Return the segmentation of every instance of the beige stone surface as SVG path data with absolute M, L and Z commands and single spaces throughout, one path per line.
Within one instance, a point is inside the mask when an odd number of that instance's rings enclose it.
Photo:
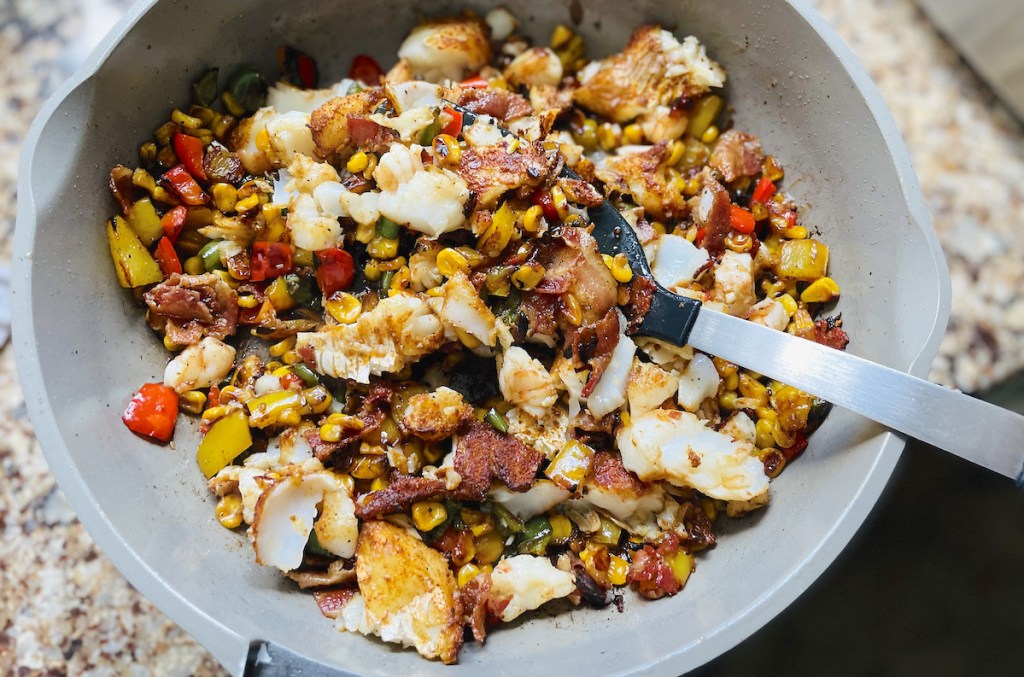
M 1019 370 L 1024 360 L 1024 243 L 1018 235 L 1024 198 L 1024 145 L 1021 130 L 908 0 L 816 0 L 816 4 L 847 40 L 878 83 L 905 136 L 950 264 L 953 283 L 953 319 L 932 373 L 933 380 L 971 390 L 983 388 Z M 15 374 L 10 347 L 0 352 L 0 462 L 5 480 L 0 485 L 0 660 L 0 674 L 210 675 L 224 672 L 198 644 L 131 588 L 93 544 L 57 490 L 33 436 Z M 0 266 L 10 262 L 18 152 L 22 137 L 44 97 L 64 78 L 92 40 L 101 35 L 125 2 L 105 0 L 0 0 L 0 102 Z

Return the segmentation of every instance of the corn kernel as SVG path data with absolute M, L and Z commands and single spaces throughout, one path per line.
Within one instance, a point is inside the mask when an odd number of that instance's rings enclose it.
M 281 356 L 281 360 L 284 364 L 289 365 L 294 365 L 303 362 L 303 358 L 294 350 L 288 350 Z
M 268 350 L 271 357 L 281 357 L 288 351 L 294 348 L 296 343 L 295 337 L 288 337 L 275 344 L 271 345 Z
M 567 45 L 568 43 L 575 35 L 571 28 L 560 23 L 553 31 L 550 42 L 551 49 L 557 50 L 560 47 Z
M 798 306 L 794 298 L 788 294 L 782 294 L 775 299 L 782 305 L 788 317 L 792 317 L 797 312 Z
M 749 252 L 753 246 L 753 239 L 750 235 L 733 231 L 725 237 L 724 242 L 725 246 L 733 252 L 742 253 Z
M 738 372 L 732 371 L 723 377 L 723 385 L 726 390 L 737 390 L 739 383 L 739 377 Z
M 638 124 L 634 123 L 626 126 L 623 130 L 623 135 L 625 143 L 632 145 L 642 144 L 644 137 L 642 129 Z
M 808 236 L 808 232 L 805 226 L 791 226 L 782 230 L 781 234 L 786 238 L 793 240 L 797 240 L 806 239 Z
M 736 409 L 738 396 L 736 392 L 731 390 L 723 393 L 719 396 L 719 404 L 721 408 L 728 410 L 732 410 Z
M 491 564 L 497 561 L 502 555 L 505 547 L 503 537 L 499 530 L 493 530 L 480 536 L 475 539 L 475 548 L 474 559 L 478 565 L 482 566 Z
M 254 193 L 247 198 L 237 201 L 235 205 L 235 210 L 239 213 L 247 212 L 256 207 L 259 206 L 260 201 L 260 197 L 258 193 Z
M 613 263 L 613 258 L 611 255 L 602 253 L 601 255 L 604 262 L 607 267 L 611 270 Z
M 248 294 L 238 295 L 238 303 L 239 307 L 247 309 L 252 309 L 261 305 L 257 297 Z
M 542 207 L 539 205 L 533 205 L 524 213 L 522 226 L 523 230 L 530 233 L 536 233 L 539 229 L 543 211 Z
M 460 588 L 462 588 L 473 579 L 480 575 L 480 567 L 479 567 L 471 562 L 469 564 L 465 564 L 459 569 L 459 573 L 457 580 Z
M 521 265 L 511 276 L 511 281 L 518 289 L 526 291 L 534 289 L 544 276 L 545 272 L 544 267 L 537 263 L 530 263 Z
M 380 491 L 386 489 L 390 483 L 386 476 L 381 476 L 372 480 L 370 487 L 370 491 Z
M 391 280 L 390 286 L 387 291 L 389 297 L 399 294 L 408 289 L 411 283 L 411 271 L 407 266 L 403 266 L 394 273 Z
M 243 508 L 241 496 L 238 494 L 229 494 L 220 498 L 215 509 L 216 518 L 221 525 L 228 529 L 234 529 L 240 526 L 243 520 Z
M 609 582 L 616 586 L 620 586 L 625 585 L 629 568 L 629 562 L 623 557 L 613 555 L 609 557 L 609 564 L 607 572 Z
M 459 164 L 461 157 L 461 148 L 457 139 L 447 134 L 440 134 L 433 140 L 433 148 L 435 157 L 441 166 L 453 166 Z
M 185 347 L 184 345 L 175 343 L 170 337 L 165 335 L 163 339 L 163 342 L 165 349 L 171 352 L 177 352 L 181 350 Z
M 411 511 L 413 521 L 417 529 L 423 532 L 430 531 L 444 522 L 447 518 L 447 511 L 443 503 L 435 501 L 419 501 L 413 504 Z
M 208 408 L 203 412 L 201 417 L 204 422 L 212 422 L 224 416 L 228 413 L 228 407 L 223 405 Z
M 756 445 L 762 448 L 773 447 L 775 443 L 773 432 L 775 425 L 774 421 L 762 418 L 757 421 L 755 426 L 756 436 Z
M 767 406 L 758 407 L 756 411 L 758 418 L 773 421 L 777 420 L 777 414 L 775 410 Z
M 203 123 L 199 118 L 191 116 L 178 109 L 172 110 L 171 119 L 174 123 L 178 124 L 187 129 L 198 129 L 202 127 Z
M 367 167 L 369 163 L 369 159 L 367 153 L 363 151 L 359 151 L 352 155 L 349 159 L 346 165 L 346 168 L 350 173 L 355 174 L 363 172 Z
M 228 183 L 220 182 L 215 184 L 211 188 L 214 204 L 219 211 L 226 213 L 230 212 L 235 209 L 237 201 L 237 191 L 235 187 Z
M 557 514 L 550 516 L 549 521 L 551 528 L 551 538 L 553 543 L 562 544 L 568 542 L 572 535 L 572 522 L 564 515 Z
M 230 114 L 236 118 L 244 115 L 246 111 L 237 101 L 229 91 L 225 90 L 222 94 L 222 101 Z
M 719 135 L 719 131 L 718 127 L 714 125 L 710 125 L 704 132 L 701 136 L 701 141 L 706 144 L 710 144 L 714 142 L 718 139 Z
M 357 225 L 355 237 L 357 241 L 363 244 L 369 244 L 376 236 L 376 227 L 374 223 L 360 223 Z
M 380 260 L 392 259 L 396 257 L 398 253 L 399 243 L 398 239 L 379 236 L 375 236 L 366 249 L 370 257 Z
M 830 301 L 838 297 L 840 293 L 838 285 L 831 277 L 822 277 L 810 284 L 801 294 L 800 299 L 805 303 L 821 303 Z
M 767 388 L 758 380 L 744 373 L 739 376 L 739 385 L 738 383 L 739 392 L 745 397 L 757 401 L 757 407 L 765 406 L 768 402 L 768 395 Z
M 179 398 L 179 404 L 181 409 L 186 412 L 192 414 L 197 415 L 201 413 L 206 403 L 207 397 L 203 392 L 196 390 L 192 390 L 181 394 Z
M 568 201 L 563 190 L 560 186 L 554 186 L 550 192 L 551 199 L 560 220 L 564 221 L 569 213 L 569 208 Z
M 357 320 L 362 311 L 362 304 L 359 298 L 347 292 L 341 292 L 331 296 L 324 304 L 327 311 L 335 320 L 342 324 L 352 324 Z
M 683 192 L 686 196 L 691 197 L 697 194 L 701 188 L 701 184 L 700 180 L 696 175 L 687 179 Z
M 682 142 L 677 140 L 672 142 L 669 147 L 665 162 L 665 166 L 674 166 L 678 164 L 686 152 L 686 145 Z
M 453 277 L 458 271 L 468 275 L 470 267 L 468 261 L 465 256 L 459 252 L 451 248 L 445 248 L 439 252 L 436 259 L 436 263 L 439 271 L 446 277 Z
M 353 463 L 349 471 L 352 476 L 357 479 L 371 480 L 384 474 L 387 469 L 387 458 L 383 455 L 360 455 Z
M 614 278 L 617 282 L 625 284 L 631 282 L 633 275 L 628 259 L 624 253 L 615 254 L 610 268 Z
M 601 148 L 606 151 L 610 151 L 620 144 L 620 132 L 618 126 L 607 122 L 602 124 L 598 127 L 597 134 L 597 139 Z
M 580 326 L 583 318 L 581 306 L 575 294 L 568 292 L 563 298 L 564 307 L 563 312 L 570 323 L 576 326 Z

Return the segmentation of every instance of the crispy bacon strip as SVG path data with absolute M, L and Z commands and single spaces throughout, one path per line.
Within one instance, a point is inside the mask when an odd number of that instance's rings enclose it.
M 313 597 L 321 613 L 326 617 L 332 619 L 336 619 L 358 591 L 356 587 L 344 587 L 332 589 L 318 590 L 313 592 Z
M 755 136 L 734 130 L 729 130 L 721 135 L 709 159 L 708 165 L 719 170 L 727 182 L 731 182 L 738 178 L 754 176 L 760 171 L 763 154 L 759 139 Z
M 362 519 L 374 519 L 380 516 L 404 510 L 416 502 L 444 494 L 446 489 L 443 481 L 429 478 L 400 475 L 394 475 L 388 486 L 382 490 L 369 492 L 361 500 L 356 502 L 356 515 Z
M 491 582 L 490 574 L 485 572 L 478 575 L 458 591 L 458 598 L 462 611 L 463 623 L 469 627 L 475 640 L 482 643 L 486 640 L 486 627 L 488 620 L 487 605 Z
M 647 313 L 650 309 L 651 304 L 656 288 L 654 281 L 645 276 L 635 276 L 630 287 L 630 298 L 629 303 L 624 310 L 628 320 L 626 334 L 633 334 L 637 332 Z
M 698 202 L 698 206 L 693 210 L 694 221 L 698 227 L 704 229 L 704 237 L 701 244 L 708 252 L 715 256 L 722 253 L 725 249 L 724 243 L 726 238 L 732 230 L 730 219 L 730 207 L 731 201 L 725 188 L 710 174 L 705 174 L 704 179 L 704 187 L 702 193 L 692 199 Z M 703 191 L 710 191 L 710 206 L 706 206 L 706 197 Z
M 545 279 L 550 279 L 552 285 L 567 281 L 565 291 L 574 294 L 583 312 L 583 324 L 591 324 L 598 321 L 617 303 L 617 284 L 598 251 L 596 240 L 585 229 L 570 227 L 563 229 L 558 237 L 553 237 L 537 251 L 537 260 L 545 269 Z
M 187 345 L 196 344 L 204 335 L 220 339 L 234 334 L 238 325 L 239 311 L 236 293 L 225 282 L 215 275 L 209 273 L 197 276 L 173 274 L 144 294 L 144 299 L 150 310 L 150 324 L 156 328 L 163 328 L 170 339 L 176 343 Z
M 506 122 L 532 113 L 534 108 L 521 96 L 513 92 L 473 88 L 463 91 L 458 101 L 459 105 L 474 113 L 489 115 Z
M 582 326 L 573 333 L 571 339 L 572 354 L 577 369 L 587 365 L 591 370 L 589 378 L 582 391 L 584 397 L 590 396 L 607 367 L 619 339 L 619 320 L 616 308 L 609 308 L 601 319 L 595 323 Z

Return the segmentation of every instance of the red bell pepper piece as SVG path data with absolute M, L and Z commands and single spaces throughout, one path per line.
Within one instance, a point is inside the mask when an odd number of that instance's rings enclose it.
M 766 177 L 762 177 L 759 181 L 754 190 L 751 198 L 752 202 L 759 202 L 763 204 L 767 203 L 774 195 L 777 189 L 774 183 Z
M 449 106 L 443 110 L 453 119 L 440 132 L 456 138 L 460 135 L 463 121 L 463 116 L 461 112 Z
M 292 247 L 286 243 L 266 242 L 255 242 L 252 247 L 250 280 L 256 282 L 262 281 L 290 273 L 294 269 Z
M 164 173 L 161 181 L 167 184 L 179 197 L 185 204 L 196 206 L 205 204 L 209 198 L 182 163 Z
M 695 235 L 695 242 L 697 246 L 701 246 L 706 236 L 706 232 L 707 232 L 705 227 L 700 227 L 697 231 Z
M 352 256 L 347 252 L 341 249 L 334 248 L 320 251 L 315 254 L 319 264 L 316 272 L 317 282 L 325 298 L 336 292 L 348 288 L 354 280 L 354 262 Z
M 159 265 L 161 270 L 166 277 L 173 273 L 182 274 L 182 267 L 178 256 L 171 240 L 165 236 L 160 239 L 154 252 L 153 255 Z
M 173 136 L 173 146 L 178 159 L 193 177 L 204 181 L 208 180 L 207 176 L 203 167 L 203 157 L 204 149 L 202 141 L 198 138 L 178 132 Z
M 489 84 L 488 81 L 479 75 L 475 75 L 466 79 L 459 83 L 461 88 L 467 89 L 468 88 L 487 88 Z
M 730 224 L 732 228 L 738 232 L 745 234 L 749 234 L 753 232 L 755 227 L 755 219 L 751 212 L 736 205 L 730 205 Z
M 172 243 L 176 241 L 184 225 L 188 215 L 188 209 L 182 205 L 178 205 L 164 214 L 161 220 L 161 222 L 165 236 L 170 239 Z
M 560 222 L 557 210 L 554 204 L 549 191 L 539 188 L 533 194 L 531 199 L 533 204 L 541 206 L 545 217 L 549 222 L 556 224 Z
M 381 67 L 373 58 L 367 55 L 360 54 L 354 57 L 349 73 L 350 78 L 372 86 L 378 85 L 383 74 Z
M 797 213 L 791 210 L 786 212 L 786 219 L 789 228 L 795 226 L 797 218 Z
M 121 419 L 129 429 L 138 434 L 158 441 L 167 442 L 172 438 L 178 412 L 178 395 L 174 390 L 160 383 L 147 383 L 142 386 L 129 403 Z

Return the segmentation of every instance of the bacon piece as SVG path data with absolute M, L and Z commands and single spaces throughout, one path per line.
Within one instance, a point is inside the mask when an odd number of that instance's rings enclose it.
M 729 130 L 721 135 L 708 162 L 710 166 L 720 171 L 727 182 L 731 182 L 741 177 L 752 177 L 760 171 L 763 158 L 762 148 L 759 139 L 755 136 L 734 130 Z
M 211 273 L 196 276 L 173 274 L 144 294 L 144 299 L 150 310 L 150 324 L 156 328 L 163 328 L 170 340 L 183 345 L 197 344 L 205 335 L 220 339 L 234 334 L 238 325 L 239 311 L 236 293 L 219 277 Z
M 369 392 L 362 402 L 360 410 L 355 416 L 363 423 L 362 428 L 346 428 L 342 437 L 334 442 L 327 442 L 321 439 L 318 429 L 314 428 L 306 432 L 305 438 L 312 448 L 315 457 L 323 463 L 333 459 L 335 455 L 349 448 L 351 444 L 361 437 L 374 432 L 382 425 L 387 415 L 387 411 L 390 407 L 390 398 L 393 391 L 391 386 L 386 382 L 377 382 L 372 385 Z
M 490 89 L 471 88 L 463 91 L 458 101 L 459 105 L 476 114 L 486 114 L 506 122 L 532 113 L 533 109 L 529 102 L 521 96 L 513 92 Z
M 453 492 L 453 498 L 480 501 L 485 499 L 492 480 L 501 480 L 513 491 L 525 491 L 532 486 L 538 469 L 545 457 L 542 453 L 526 445 L 513 436 L 500 433 L 489 425 L 475 420 L 466 423 L 457 441 L 453 466 L 463 480 Z
M 849 337 L 845 331 L 841 328 L 842 322 L 841 317 L 831 318 L 816 321 L 814 327 L 814 333 L 813 340 L 822 344 L 838 350 L 844 350 L 849 342 Z
M 560 177 L 557 182 L 565 194 L 568 201 L 577 204 L 589 207 L 596 207 L 601 205 L 605 201 L 600 192 L 591 184 L 580 179 Z
M 527 329 L 526 338 L 537 335 L 553 337 L 557 331 L 556 312 L 558 308 L 558 298 L 549 294 L 535 293 L 523 293 L 520 308 L 527 320 Z
M 476 641 L 483 643 L 486 637 L 486 627 L 488 619 L 487 608 L 488 596 L 491 585 L 490 573 L 483 572 L 472 579 L 457 592 L 463 619 L 463 624 L 469 626 Z
M 633 334 L 637 332 L 650 308 L 653 297 L 657 287 L 654 281 L 645 276 L 635 276 L 631 284 L 629 304 L 625 307 L 625 313 L 628 319 L 626 334 Z
M 373 519 L 383 515 L 405 510 L 415 502 L 444 494 L 446 489 L 445 483 L 441 480 L 403 475 L 393 475 L 388 486 L 381 490 L 369 492 L 363 495 L 360 500 L 356 502 L 356 516 L 362 519 Z
M 711 174 L 704 174 L 704 186 L 701 193 L 693 198 L 696 203 L 693 213 L 694 221 L 698 227 L 704 229 L 704 237 L 700 244 L 715 257 L 725 250 L 724 242 L 726 237 L 731 231 L 730 209 L 731 201 L 725 188 Z
M 346 119 L 350 141 L 359 149 L 379 153 L 385 153 L 390 147 L 391 143 L 398 139 L 398 134 L 395 130 L 385 127 L 363 115 L 355 114 L 349 114 Z
M 577 369 L 588 365 L 591 370 L 589 378 L 581 393 L 585 397 L 590 395 L 606 369 L 619 339 L 619 320 L 616 308 L 609 308 L 600 320 L 592 324 L 582 326 L 575 331 L 570 338 L 573 358 Z
M 533 188 L 540 184 L 552 171 L 552 163 L 545 154 L 542 145 L 538 142 L 533 144 L 521 144 L 519 152 L 509 153 L 503 144 L 470 148 L 463 151 L 458 165 L 454 168 L 454 172 L 463 178 L 472 192 L 476 195 L 478 206 L 486 208 L 493 208 L 504 193 L 524 187 Z
M 559 236 L 550 238 L 537 252 L 537 258 L 546 271 L 545 276 L 554 280 L 569 279 L 571 283 L 566 291 L 574 294 L 583 312 L 583 324 L 591 324 L 599 320 L 616 304 L 618 286 L 598 250 L 596 241 L 585 229 L 569 227 L 563 228 Z
M 344 608 L 352 599 L 358 591 L 356 587 L 343 587 L 334 589 L 318 590 L 313 592 L 313 597 L 321 613 L 326 617 L 332 619 L 337 619 Z

